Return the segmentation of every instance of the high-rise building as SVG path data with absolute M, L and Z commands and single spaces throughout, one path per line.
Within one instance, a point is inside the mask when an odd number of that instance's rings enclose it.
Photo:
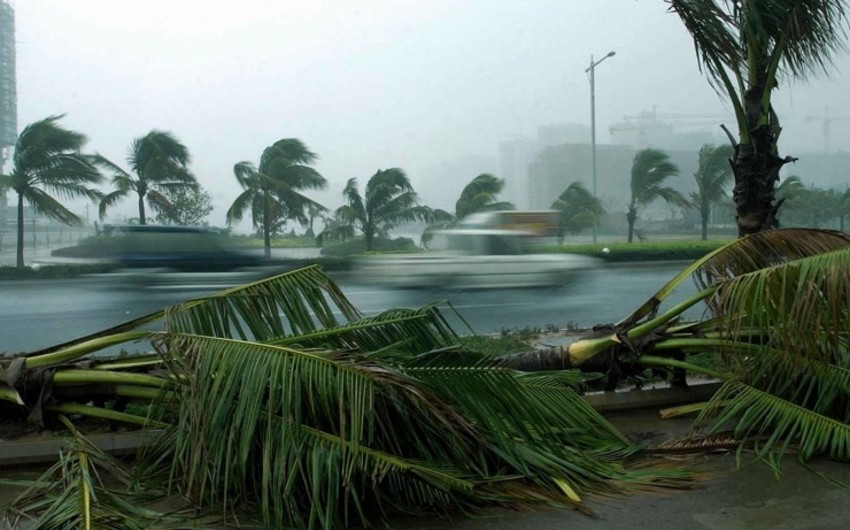
M 16 75 L 15 28 L 14 11 L 10 4 L 4 0 L 0 0 L 0 148 L 4 148 L 14 146 L 17 134 L 17 109 L 16 86 Z
M 11 147 L 15 145 L 17 136 L 17 115 L 15 29 L 14 9 L 6 0 L 0 0 L 0 172 L 4 171 L 4 165 Z M 0 190 L 0 225 L 5 225 L 7 204 L 5 190 Z M 5 226 L 0 226 L 1 231 Z

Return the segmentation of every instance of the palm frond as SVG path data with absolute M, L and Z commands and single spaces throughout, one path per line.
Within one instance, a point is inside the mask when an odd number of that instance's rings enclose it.
M 696 421 L 696 427 L 706 427 L 708 432 L 718 432 L 731 424 L 735 425 L 735 437 L 754 446 L 756 458 L 775 465 L 779 458 L 795 445 L 799 447 L 800 459 L 805 461 L 818 454 L 826 454 L 835 460 L 850 461 L 850 424 L 835 419 L 740 382 L 730 380 L 713 397 Z
M 340 317 L 349 322 L 359 318 L 360 314 L 336 285 L 317 265 L 285 273 L 249 284 L 232 288 L 207 297 L 186 302 L 168 309 L 165 314 L 167 330 L 221 337 L 238 337 L 244 340 L 268 341 L 277 338 L 314 332 L 323 328 L 337 327 Z

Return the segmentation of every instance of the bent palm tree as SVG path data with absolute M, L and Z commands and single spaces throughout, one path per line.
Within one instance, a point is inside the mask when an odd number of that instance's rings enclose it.
M 560 211 L 560 223 L 557 229 L 558 244 L 562 244 L 566 234 L 578 234 L 596 225 L 599 219 L 606 213 L 599 199 L 595 197 L 579 182 L 572 182 L 561 194 L 556 201 L 552 202 L 551 208 Z
M 66 198 L 85 198 L 96 202 L 103 194 L 89 186 L 102 182 L 103 177 L 95 165 L 105 161 L 98 156 L 81 154 L 80 150 L 87 140 L 84 135 L 61 127 L 58 122 L 63 116 L 52 116 L 28 125 L 21 133 L 17 140 L 10 175 L 0 175 L 0 188 L 12 189 L 17 195 L 17 238 L 16 267 L 24 267 L 24 202 L 28 203 L 34 211 L 68 225 L 81 223 L 80 218 L 55 199 L 54 195 Z
M 716 90 L 727 98 L 734 110 L 738 135 L 737 141 L 729 134 L 734 149 L 732 164 L 735 180 L 733 194 L 740 236 L 776 227 L 779 204 L 776 200 L 775 191 L 781 167 L 795 158 L 778 156 L 778 144 L 781 128 L 771 103 L 772 94 L 785 80 L 803 77 L 819 69 L 827 71 L 835 51 L 843 47 L 841 40 L 846 34 L 847 23 L 844 0 L 782 0 L 770 1 L 716 0 L 667 0 L 671 11 L 678 15 L 693 39 L 699 60 Z
M 712 207 L 727 198 L 726 187 L 733 177 L 729 161 L 733 150 L 728 146 L 722 146 L 716 147 L 707 143 L 700 148 L 698 167 L 694 175 L 697 185 L 697 191 L 690 194 L 692 204 L 699 212 L 701 223 L 701 240 L 707 240 L 707 227 Z
M 327 186 L 326 180 L 314 169 L 309 167 L 317 158 L 298 138 L 280 139 L 263 150 L 258 167 L 247 161 L 237 163 L 234 167 L 234 174 L 243 191 L 234 201 L 226 214 L 228 225 L 241 220 L 248 210 L 251 214 L 253 226 L 262 230 L 264 243 L 264 252 L 267 259 L 271 254 L 271 227 L 278 221 L 296 220 L 303 225 L 310 223 L 309 208 L 323 212 L 325 208 L 300 192 L 307 190 L 320 190 Z
M 146 203 L 158 214 L 174 215 L 174 207 L 163 191 L 181 189 L 189 191 L 197 191 L 197 182 L 187 167 L 190 161 L 188 149 L 170 132 L 153 130 L 145 136 L 132 140 L 127 161 L 134 176 L 116 165 L 109 165 L 114 173 L 112 180 L 116 190 L 106 195 L 100 202 L 99 215 L 101 219 L 105 218 L 108 209 L 134 192 L 138 197 L 139 224 L 146 225 Z
M 515 205 L 507 201 L 498 201 L 497 199 L 505 184 L 504 180 L 485 173 L 477 176 L 465 186 L 456 202 L 454 214 L 441 209 L 431 211 L 429 225 L 422 234 L 421 239 L 422 244 L 426 246 L 433 238 L 435 232 L 449 228 L 455 225 L 463 218 L 473 213 L 516 209 Z
M 679 191 L 662 185 L 667 178 L 678 174 L 678 168 L 670 162 L 667 154 L 659 150 L 649 148 L 637 152 L 632 163 L 630 184 L 631 194 L 627 212 L 628 232 L 628 243 L 633 242 L 634 226 L 639 210 L 659 198 L 682 207 L 688 203 Z
M 417 204 L 417 196 L 405 173 L 399 167 L 385 170 L 378 170 L 369 180 L 363 195 L 358 191 L 356 178 L 350 179 L 343 191 L 347 204 L 337 209 L 334 216 L 342 223 L 328 228 L 322 232 L 322 238 L 343 239 L 351 237 L 356 229 L 364 235 L 366 250 L 372 251 L 375 236 L 387 236 L 390 230 L 405 223 L 426 219 L 429 214 L 429 209 Z

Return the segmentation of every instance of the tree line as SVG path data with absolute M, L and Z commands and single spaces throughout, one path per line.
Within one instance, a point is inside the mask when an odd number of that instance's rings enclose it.
M 327 188 L 327 180 L 312 166 L 318 157 L 299 139 L 283 138 L 264 149 L 257 164 L 244 160 L 234 165 L 233 173 L 242 190 L 225 214 L 229 226 L 249 216 L 253 226 L 262 237 L 265 255 L 270 257 L 271 237 L 291 221 L 308 228 L 307 234 L 320 240 L 349 240 L 361 235 L 367 251 L 373 250 L 376 238 L 388 238 L 392 229 L 417 220 L 428 224 L 419 241 L 426 248 L 437 231 L 453 227 L 471 213 L 515 209 L 515 204 L 498 199 L 506 182 L 486 172 L 475 177 L 464 187 L 451 212 L 422 205 L 409 179 L 401 168 L 379 169 L 360 191 L 357 178 L 350 179 L 343 190 L 344 204 L 332 212 L 305 193 Z M 23 266 L 23 205 L 26 201 L 36 212 L 66 224 L 80 224 L 80 218 L 61 203 L 60 198 L 87 198 L 99 204 L 99 217 L 103 220 L 111 207 L 135 195 L 138 205 L 138 223 L 147 224 L 149 209 L 155 213 L 154 221 L 163 224 L 200 224 L 212 210 L 212 199 L 189 169 L 191 158 L 188 148 L 171 132 L 154 130 L 130 143 L 125 169 L 98 154 L 84 154 L 85 135 L 60 126 L 61 116 L 52 116 L 27 126 L 18 138 L 11 174 L 0 176 L 0 185 L 17 193 L 17 266 Z M 706 239 L 711 209 L 729 199 L 728 187 L 733 178 L 733 147 L 705 144 L 698 153 L 698 166 L 694 176 L 697 189 L 687 196 L 665 184 L 680 171 L 664 151 L 650 148 L 637 152 L 631 166 L 629 199 L 626 206 L 627 240 L 632 243 L 641 211 L 657 200 L 699 213 L 702 240 Z M 786 202 L 793 223 L 820 226 L 834 218 L 839 218 L 843 230 L 844 219 L 850 212 L 850 192 L 805 188 L 798 177 L 792 175 L 777 187 L 779 203 Z M 570 183 L 549 207 L 561 212 L 557 234 L 560 245 L 568 234 L 577 235 L 596 226 L 607 213 L 598 197 L 593 196 L 580 181 Z M 108 179 L 114 190 L 105 194 L 94 187 Z M 312 229 L 316 218 L 324 220 L 324 230 L 316 235 Z

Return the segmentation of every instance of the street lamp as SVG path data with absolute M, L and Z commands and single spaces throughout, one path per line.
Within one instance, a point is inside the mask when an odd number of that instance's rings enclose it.
M 591 114 L 591 138 L 592 160 L 592 178 L 593 198 L 597 199 L 597 180 L 596 157 L 596 144 L 595 121 L 595 67 L 606 59 L 615 55 L 615 51 L 611 51 L 599 60 L 594 62 L 593 55 L 591 55 L 590 64 L 584 72 L 590 74 Z M 595 220 L 592 228 L 593 244 L 597 243 L 596 221 Z

